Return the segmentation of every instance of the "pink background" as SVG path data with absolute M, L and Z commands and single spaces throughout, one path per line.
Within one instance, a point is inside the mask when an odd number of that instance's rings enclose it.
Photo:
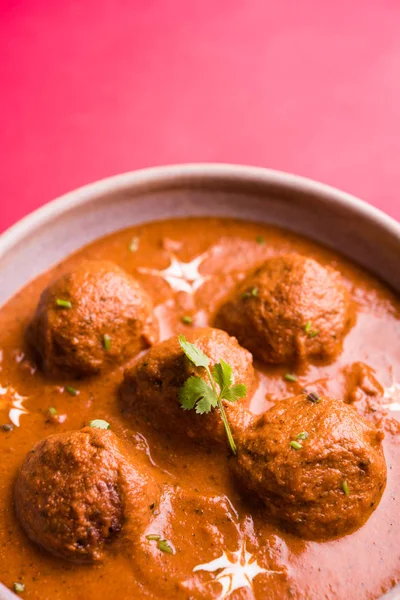
M 175 162 L 212 161 L 247 163 L 271 167 L 309 176 L 352 192 L 400 219 L 398 192 L 400 185 L 400 0 L 391 0 L 155 0 L 0 0 L 0 179 L 0 231 L 43 203 L 69 190 L 102 177 L 145 166 Z

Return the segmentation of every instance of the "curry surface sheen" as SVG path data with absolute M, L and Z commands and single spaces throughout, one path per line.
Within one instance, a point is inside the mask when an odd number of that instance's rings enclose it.
M 0 428 L 0 580 L 11 589 L 16 581 L 25 584 L 24 598 L 35 599 L 159 598 L 306 599 L 375 599 L 400 581 L 400 515 L 397 502 L 400 485 L 400 411 L 400 302 L 376 280 L 336 254 L 292 234 L 271 227 L 224 219 L 165 220 L 129 229 L 94 242 L 24 288 L 0 311 L 0 424 L 13 426 Z M 230 473 L 228 448 L 199 447 L 174 438 L 174 430 L 166 435 L 156 433 L 149 422 L 127 418 L 117 397 L 126 364 L 109 373 L 82 380 L 47 379 L 34 363 L 25 346 L 25 332 L 45 285 L 85 259 L 110 260 L 138 279 L 153 300 L 162 340 L 195 327 L 213 325 L 216 312 L 236 283 L 268 257 L 294 251 L 338 269 L 357 307 L 356 322 L 344 340 L 343 351 L 333 363 L 274 366 L 267 367 L 255 361 L 258 386 L 250 402 L 250 410 L 258 415 L 281 399 L 299 394 L 303 388 L 351 402 L 358 412 L 385 430 L 384 449 L 388 472 L 387 485 L 379 506 L 362 528 L 343 538 L 327 542 L 306 542 L 266 522 L 257 509 L 240 496 Z M 13 503 L 14 481 L 26 454 L 36 442 L 52 434 L 79 429 L 94 419 L 105 419 L 127 446 L 142 454 L 143 464 L 162 490 L 158 507 L 149 506 L 149 526 L 136 544 L 111 544 L 104 562 L 97 565 L 74 565 L 51 556 L 28 541 L 17 520 Z M 176 553 L 164 553 L 146 535 L 162 532 Z M 295 372 L 298 381 L 286 381 L 284 374 Z M 182 317 L 192 316 L 193 324 L 183 324 Z M 50 406 L 58 411 L 56 417 L 49 415 Z M 66 387 L 71 385 L 78 393 L 74 395 Z

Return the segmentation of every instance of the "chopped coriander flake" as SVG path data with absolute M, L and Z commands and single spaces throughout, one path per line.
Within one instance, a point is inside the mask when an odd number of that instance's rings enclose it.
M 247 291 L 242 294 L 242 298 L 245 299 L 252 297 L 257 297 L 259 292 L 258 288 L 257 287 L 253 287 L 252 289 Z
M 302 432 L 301 432 L 296 436 L 298 440 L 299 439 L 306 440 L 309 436 L 308 432 L 304 431 Z
M 263 236 L 262 235 L 258 235 L 256 238 L 257 243 L 261 245 L 265 244 L 265 240 Z
M 302 445 L 298 442 L 293 440 L 293 441 L 290 442 L 290 445 L 293 449 L 298 450 L 302 449 Z
M 151 541 L 157 541 L 161 539 L 161 536 L 157 534 L 150 534 L 146 536 L 146 540 L 147 539 Z
M 313 338 L 317 336 L 319 334 L 319 330 L 313 330 L 312 327 L 312 322 L 310 321 L 308 321 L 304 327 L 304 330 L 306 334 L 307 334 L 309 338 Z
M 50 407 L 48 410 L 49 414 L 52 416 L 56 416 L 58 413 L 57 409 L 53 407 Z
M 23 593 L 25 590 L 25 586 L 23 583 L 19 582 L 14 582 L 13 587 L 14 592 L 18 594 Z
M 1 429 L 6 432 L 14 431 L 13 430 L 14 428 L 12 424 L 3 424 L 2 426 L 1 424 Z
M 307 393 L 307 399 L 312 402 L 317 404 L 318 403 L 319 403 L 321 399 L 317 394 L 313 392 L 309 392 L 311 393 Z
M 93 428 L 99 428 L 97 429 L 107 430 L 111 428 L 109 423 L 107 421 L 100 419 L 96 419 L 89 422 L 89 426 Z
M 131 252 L 135 252 L 139 249 L 140 239 L 138 236 L 136 236 L 132 238 L 132 239 L 129 246 L 129 249 Z
M 297 382 L 297 376 L 293 374 L 287 373 L 284 375 L 284 379 L 287 381 L 292 382 Z
M 174 554 L 174 551 L 172 547 L 168 541 L 166 540 L 159 540 L 157 546 L 160 551 L 171 554 Z
M 349 496 L 350 494 L 349 488 L 346 480 L 345 479 L 342 483 L 342 487 L 343 491 L 346 496 Z
M 103 339 L 103 346 L 106 351 L 109 351 L 111 347 L 111 339 L 109 335 L 108 334 L 104 334 Z
M 65 391 L 66 391 L 72 396 L 77 396 L 79 394 L 79 390 L 71 386 L 65 386 Z
M 62 308 L 66 308 L 70 309 L 72 308 L 72 304 L 70 301 L 58 298 L 56 300 L 56 305 Z
M 181 317 L 181 321 L 183 324 L 190 325 L 193 323 L 193 319 L 192 317 L 188 315 L 185 315 Z

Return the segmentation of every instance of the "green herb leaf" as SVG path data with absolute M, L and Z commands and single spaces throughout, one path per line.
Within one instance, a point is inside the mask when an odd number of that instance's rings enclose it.
M 308 321 L 304 327 L 304 330 L 306 334 L 307 334 L 309 338 L 313 338 L 317 336 L 319 334 L 319 330 L 312 330 L 312 322 L 310 321 Z
M 234 402 L 240 399 L 245 397 L 247 393 L 247 386 L 243 384 L 234 384 L 230 389 L 226 390 L 223 396 L 220 398 L 225 399 L 231 402 Z
M 257 287 L 253 287 L 252 289 L 247 291 L 242 294 L 242 298 L 245 299 L 252 297 L 257 297 L 259 292 L 258 288 Z
M 89 422 L 89 426 L 93 428 L 99 428 L 97 429 L 107 430 L 111 428 L 110 424 L 106 421 L 101 419 L 96 419 Z
M 140 238 L 137 236 L 136 236 L 132 238 L 132 239 L 129 246 L 129 250 L 132 252 L 136 252 L 139 248 L 140 242 Z
M 15 593 L 19 594 L 24 592 L 25 590 L 25 586 L 23 583 L 19 582 L 15 582 L 13 585 L 13 589 Z
M 189 410 L 195 408 L 198 414 L 202 414 L 210 412 L 212 408 L 217 406 L 217 397 L 213 390 L 202 378 L 195 376 L 191 376 L 186 380 L 184 385 L 179 391 L 179 399 L 182 409 Z
M 62 299 L 57 298 L 56 300 L 56 304 L 58 307 L 70 309 L 72 308 L 72 304 L 70 301 Z
M 65 386 L 64 390 L 72 396 L 77 396 L 79 394 L 79 390 L 78 390 L 71 386 Z
M 342 483 L 342 487 L 343 491 L 346 496 L 349 496 L 350 494 L 349 488 L 346 480 L 345 479 Z
M 296 441 L 292 441 L 291 440 L 290 445 L 293 449 L 298 450 L 302 449 L 302 445 L 298 442 Z
M 109 351 L 111 347 L 111 339 L 109 335 L 108 334 L 104 334 L 103 339 L 103 346 L 106 351 Z
M 265 240 L 263 236 L 262 235 L 258 235 L 256 238 L 257 243 L 261 245 L 265 244 Z
M 178 340 L 181 347 L 188 359 L 197 367 L 208 367 L 210 362 L 208 357 L 199 349 L 193 344 L 187 341 L 187 339 L 182 334 L 178 336 Z
M 302 432 L 301 432 L 296 436 L 298 440 L 299 439 L 306 440 L 309 436 L 308 432 L 304 431 Z
M 53 407 L 50 407 L 48 410 L 49 414 L 52 416 L 56 416 L 58 413 L 57 409 Z
M 171 554 L 174 554 L 174 550 L 169 541 L 165 540 L 160 540 L 157 545 L 158 549 L 163 552 Z
M 317 393 L 311 392 L 309 393 L 307 393 L 307 399 L 312 402 L 316 404 L 320 402 L 321 399 L 320 398 Z
M 297 382 L 297 376 L 293 374 L 287 373 L 284 375 L 284 379 L 287 381 L 292 382 Z
M 198 414 L 208 413 L 214 407 L 218 407 L 224 426 L 232 452 L 236 454 L 236 445 L 233 438 L 222 400 L 234 401 L 246 395 L 246 386 L 242 384 L 237 384 L 231 387 L 232 379 L 232 368 L 222 360 L 214 366 L 212 374 L 209 367 L 210 359 L 193 344 L 189 343 L 183 335 L 178 336 L 179 343 L 185 354 L 194 365 L 204 367 L 209 381 L 210 385 L 200 378 L 193 376 L 188 379 L 180 390 L 178 395 L 181 406 L 187 410 L 195 408 Z M 220 392 L 218 395 L 217 384 L 220 388 Z
M 161 539 L 161 536 L 157 534 L 148 534 L 147 536 L 146 534 L 146 539 L 150 540 L 151 541 L 157 541 Z
M 181 317 L 181 321 L 183 324 L 190 325 L 193 323 L 193 318 L 191 316 L 187 315 Z
M 225 394 L 227 390 L 231 386 L 233 382 L 232 377 L 232 367 L 223 360 L 221 359 L 219 363 L 215 364 L 212 370 L 212 374 L 215 382 L 217 383 L 220 388 L 220 397 L 225 399 Z

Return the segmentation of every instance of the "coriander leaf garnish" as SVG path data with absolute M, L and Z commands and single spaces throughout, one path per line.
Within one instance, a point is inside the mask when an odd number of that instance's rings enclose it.
M 210 412 L 213 407 L 217 406 L 217 399 L 212 389 L 202 378 L 195 376 L 191 376 L 186 380 L 184 385 L 179 391 L 179 399 L 182 409 L 189 410 L 196 408 L 197 414 L 202 414 Z
M 51 416 L 56 416 L 58 413 L 57 409 L 53 407 L 49 407 L 48 411 Z
M 321 398 L 317 394 L 313 392 L 309 392 L 308 394 L 307 392 L 307 400 L 308 400 L 316 404 L 320 402 Z
M 312 327 L 312 322 L 310 321 L 308 321 L 304 327 L 304 330 L 306 334 L 307 334 L 309 338 L 313 338 L 315 337 L 319 334 L 319 330 L 313 330 Z
M 231 387 L 233 383 L 232 376 L 232 367 L 221 359 L 219 363 L 215 364 L 212 370 L 212 374 L 215 382 L 219 385 L 220 389 L 220 394 L 223 399 L 227 390 Z
M 157 534 L 148 534 L 147 536 L 146 534 L 146 539 L 150 541 L 157 541 L 157 548 L 161 551 L 166 553 L 173 554 L 175 553 L 174 549 L 169 541 L 163 538 L 162 537 L 161 535 Z
M 70 301 L 58 298 L 56 300 L 56 304 L 58 307 L 70 309 L 72 308 L 72 304 Z
M 262 235 L 258 235 L 256 238 L 256 240 L 258 244 L 263 245 L 265 242 L 265 240 L 263 236 Z
M 247 291 L 242 294 L 242 298 L 245 299 L 252 297 L 257 297 L 259 291 L 257 287 L 253 287 L 253 288 Z
M 109 335 L 108 334 L 104 334 L 103 339 L 103 346 L 106 351 L 109 351 L 111 348 L 111 339 Z
M 297 376 L 293 374 L 289 373 L 287 373 L 284 375 L 284 379 L 289 382 L 297 382 Z
M 346 496 L 349 496 L 350 494 L 349 488 L 346 480 L 344 480 L 341 485 L 343 491 Z
M 203 367 L 205 368 L 209 366 L 209 358 L 199 349 L 195 345 L 188 342 L 182 334 L 178 336 L 178 340 L 181 347 L 188 359 L 197 367 Z
M 111 428 L 110 424 L 106 421 L 101 419 L 96 419 L 89 422 L 89 427 L 94 428 L 102 429 L 103 430 L 107 430 Z
M 306 440 L 309 436 L 308 432 L 304 431 L 302 432 L 301 432 L 296 436 L 298 440 L 299 439 Z
M 66 391 L 72 396 L 77 396 L 79 394 L 79 390 L 71 386 L 65 386 L 65 391 Z
M 298 442 L 296 441 L 292 441 L 291 440 L 290 445 L 293 449 L 298 450 L 302 449 L 303 446 Z
M 192 317 L 188 315 L 185 315 L 181 317 L 181 322 L 184 324 L 189 325 L 193 323 L 193 319 Z
M 182 408 L 186 410 L 195 409 L 198 414 L 210 413 L 211 409 L 217 407 L 220 413 L 232 452 L 236 454 L 237 449 L 229 425 L 222 400 L 235 401 L 246 395 L 247 389 L 244 384 L 237 384 L 233 385 L 232 372 L 232 367 L 222 359 L 213 367 L 212 372 L 209 367 L 210 359 L 199 349 L 195 345 L 188 342 L 184 336 L 180 335 L 178 338 L 179 343 L 187 358 L 197 367 L 203 367 L 206 372 L 209 384 L 203 379 L 197 376 L 192 376 L 188 378 L 183 386 L 179 391 L 179 400 Z M 219 394 L 216 386 L 219 386 Z

